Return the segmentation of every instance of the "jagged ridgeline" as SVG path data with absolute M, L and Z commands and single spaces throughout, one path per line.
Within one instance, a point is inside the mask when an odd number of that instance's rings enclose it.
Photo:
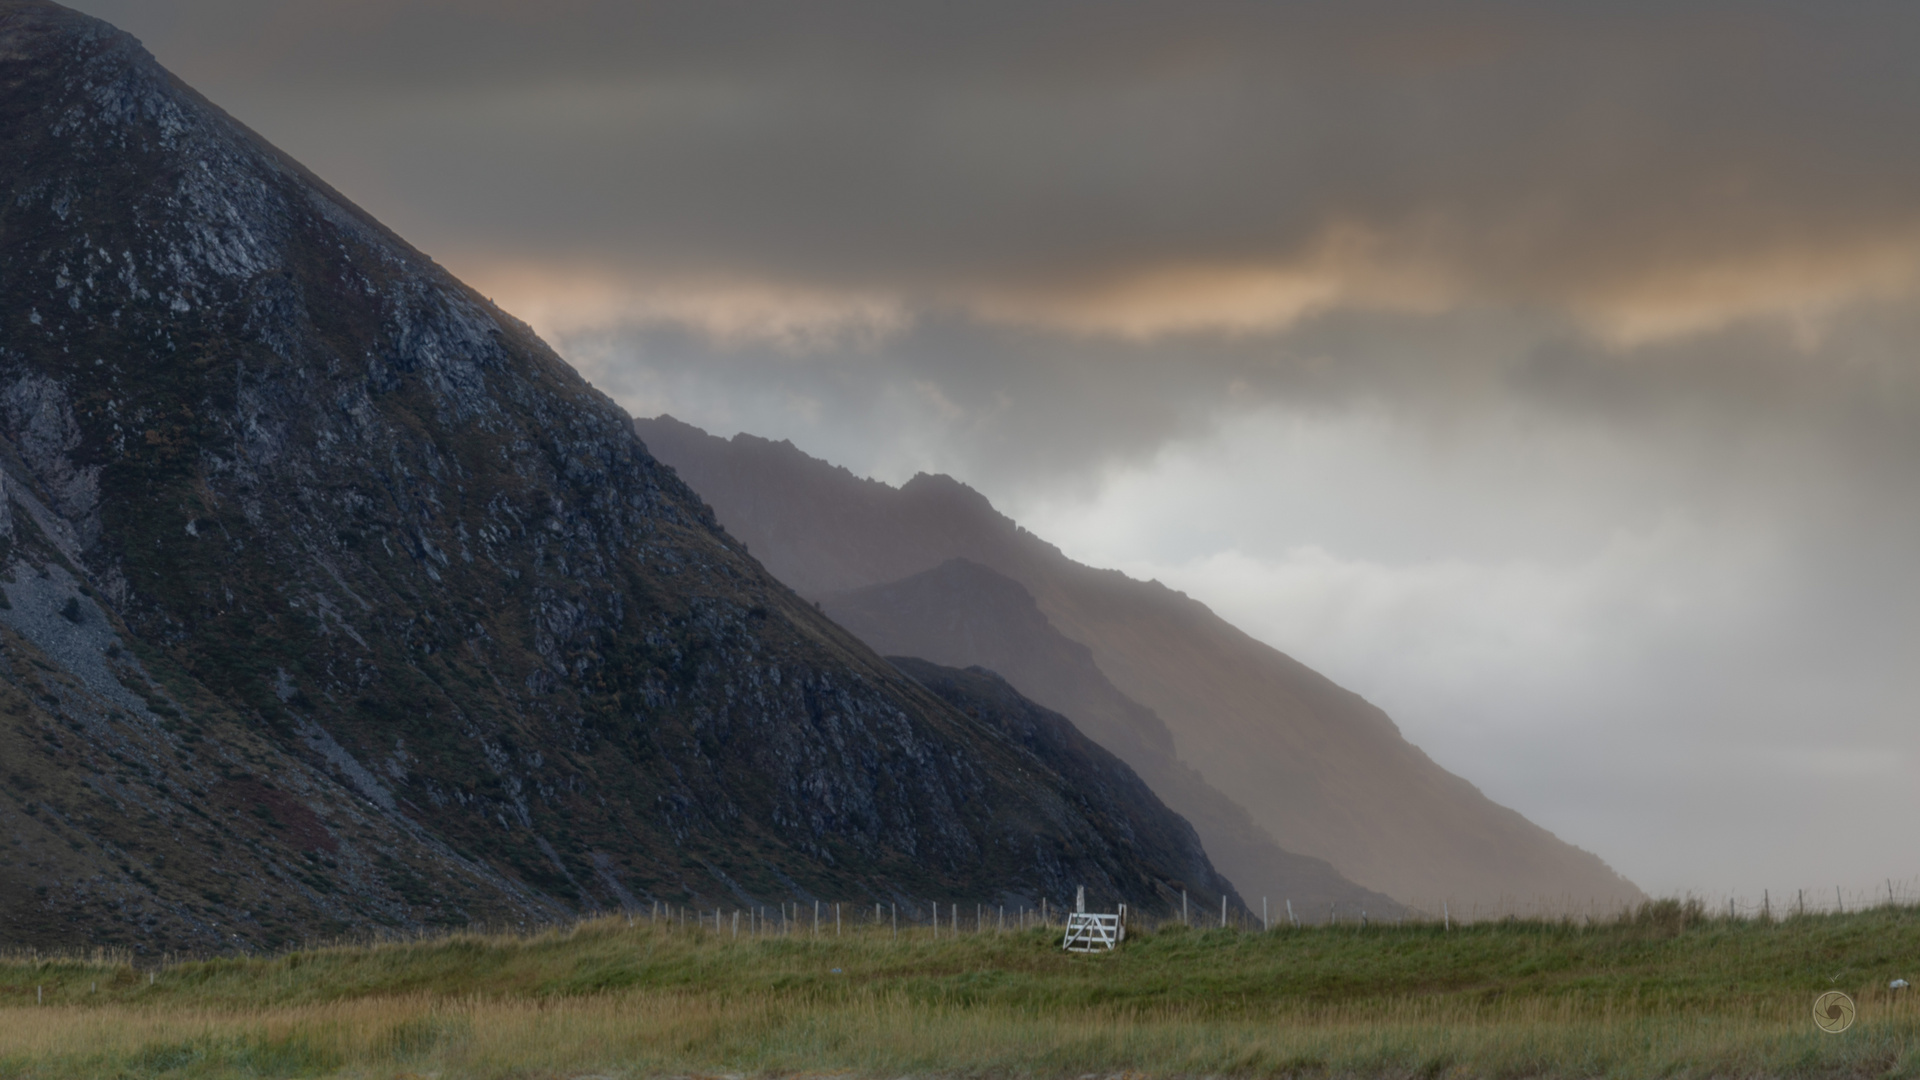
M 265 945 L 368 927 L 527 922 L 652 901 L 728 907 L 810 897 L 856 901 L 1058 901 L 1085 883 L 1091 897 L 1165 911 L 1184 889 L 1210 908 L 1228 891 L 1182 820 L 1113 775 L 1118 762 L 955 708 L 887 664 L 767 575 L 634 435 L 629 420 L 532 334 L 160 68 L 130 36 L 49 3 L 0 0 L 0 550 L 5 554 L 0 659 L 0 944 Z

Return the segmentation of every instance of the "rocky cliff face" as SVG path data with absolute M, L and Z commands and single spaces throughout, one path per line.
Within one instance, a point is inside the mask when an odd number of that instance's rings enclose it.
M 1440 767 L 1404 738 L 1385 713 L 1291 658 L 1239 631 L 1193 599 L 1161 585 L 1078 564 L 998 512 L 978 493 L 946 476 L 918 475 L 899 488 L 857 477 L 784 444 L 744 435 L 725 441 L 665 416 L 637 423 L 648 446 L 708 501 L 729 532 L 747 542 L 770 570 L 805 596 L 816 598 L 893 583 L 963 557 L 1021 585 L 1054 631 L 1085 648 L 1110 686 L 1164 723 L 1178 759 L 1239 807 L 1285 851 L 1325 860 L 1347 878 L 1421 908 L 1492 911 L 1605 909 L 1645 897 L 1591 853 L 1568 845 Z M 1001 671 L 1021 692 L 1079 722 L 1108 707 L 1031 671 Z M 1108 748 L 1128 757 L 1126 723 Z M 1194 822 L 1213 851 L 1214 835 L 1197 811 Z M 985 662 L 951 650 L 937 657 L 948 662 Z M 1155 787 L 1171 804 L 1183 804 L 1171 788 Z M 885 649 L 900 647 L 893 637 L 875 637 Z
M 722 906 L 790 898 L 1031 900 L 1105 882 L 1139 908 L 1231 888 L 1200 860 L 1126 862 L 1059 770 L 905 678 L 765 573 L 635 438 L 628 419 L 529 332 L 157 66 L 129 36 L 47 2 L 0 0 L 0 586 L 0 838 L 0 941 L 125 942 L 172 948 L 272 943 L 363 926 L 520 921 L 656 900 Z

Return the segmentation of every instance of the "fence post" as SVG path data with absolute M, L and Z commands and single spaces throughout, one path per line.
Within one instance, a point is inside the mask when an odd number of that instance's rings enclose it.
M 1299 927 L 1298 919 L 1293 910 L 1291 905 L 1290 898 L 1284 899 L 1284 901 L 1290 924 L 1296 929 Z
M 1228 900 L 1224 891 L 1221 898 L 1221 907 L 1220 926 L 1224 929 L 1227 923 L 1227 910 Z
M 1188 897 L 1187 890 L 1183 889 L 1182 894 L 1182 920 L 1184 925 L 1191 926 L 1188 910 Z
M 1263 932 L 1270 932 L 1270 921 L 1268 911 L 1268 898 L 1263 896 L 1262 918 L 1263 920 Z
M 934 938 L 937 939 L 939 925 L 937 901 L 931 901 L 932 917 L 931 924 Z
M 841 917 L 841 902 L 836 902 L 834 906 L 836 932 L 836 936 L 840 936 L 842 920 Z

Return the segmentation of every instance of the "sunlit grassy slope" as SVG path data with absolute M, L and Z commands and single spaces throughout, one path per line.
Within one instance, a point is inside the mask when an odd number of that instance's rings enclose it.
M 1064 956 L 1051 930 L 933 936 L 926 930 L 751 936 L 613 918 L 528 937 L 457 936 L 431 941 L 317 949 L 268 958 L 181 962 L 152 972 L 108 961 L 14 959 L 0 968 L 0 1076 L 543 1076 L 835 1072 L 894 1077 L 906 1074 L 1079 1076 L 1089 1073 L 1408 1076 L 1899 1075 L 1920 1072 L 1920 1011 L 1887 982 L 1920 974 L 1920 910 L 1901 908 L 1773 921 L 1710 919 L 1671 903 L 1608 924 L 1512 922 L 1461 927 L 1337 927 L 1255 933 L 1173 927 L 1137 934 L 1116 955 Z M 1859 1000 L 1859 1023 L 1840 1036 L 1813 1027 L 1813 997 L 1837 987 Z

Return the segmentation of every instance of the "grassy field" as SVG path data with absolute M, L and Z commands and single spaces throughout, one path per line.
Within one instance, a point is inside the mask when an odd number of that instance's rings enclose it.
M 613 918 L 528 936 L 459 935 L 432 941 L 321 948 L 278 956 L 178 962 L 155 970 L 97 959 L 15 957 L 0 963 L 0 1077 L 592 1076 L 804 1074 L 1081 1077 L 1087 1074 L 1379 1076 L 1893 1076 L 1920 1074 L 1920 1008 L 1888 980 L 1920 976 L 1920 909 L 1896 908 L 1772 921 L 1713 919 L 1671 901 L 1608 924 L 1516 922 L 1436 926 L 1139 932 L 1115 955 L 1064 956 L 1050 930 L 932 936 L 927 929 L 757 936 Z M 1855 995 L 1860 1019 L 1848 1033 L 1827 1036 L 1812 1025 L 1813 997 L 1835 987 Z

